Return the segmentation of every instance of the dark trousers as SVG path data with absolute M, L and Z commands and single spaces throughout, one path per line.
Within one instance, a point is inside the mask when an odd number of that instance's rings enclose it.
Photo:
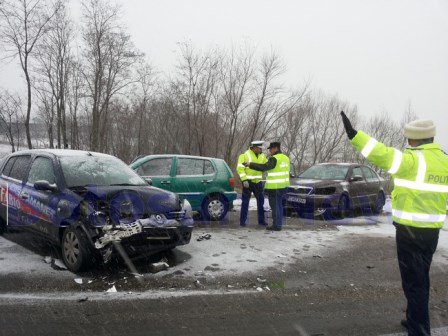
M 264 201 L 263 186 L 262 182 L 254 183 L 249 180 L 249 188 L 243 187 L 242 194 L 242 200 L 240 216 L 240 225 L 245 227 L 246 223 L 248 214 L 249 201 L 252 193 L 253 193 L 257 201 L 258 224 L 263 225 L 265 224 L 264 211 L 263 204 L 264 206 Z
M 284 219 L 283 208 L 283 198 L 287 191 L 287 188 L 283 188 L 281 189 L 266 189 L 266 193 L 268 194 L 268 198 L 272 213 L 273 223 L 273 227 L 281 228 L 283 224 Z
M 396 238 L 398 262 L 402 280 L 402 287 L 407 300 L 407 306 L 406 317 L 408 325 L 408 336 L 425 336 L 430 335 L 429 302 L 429 292 L 430 286 L 429 271 L 433 255 L 437 248 L 439 233 L 439 229 L 417 228 L 395 223 L 396 229 Z

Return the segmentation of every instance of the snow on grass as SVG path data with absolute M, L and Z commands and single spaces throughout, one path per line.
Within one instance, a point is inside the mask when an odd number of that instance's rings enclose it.
M 27 249 L 8 240 L 0 236 L 0 274 L 9 274 L 13 273 L 24 274 L 28 274 L 33 276 L 46 275 L 44 276 L 66 277 L 71 279 L 74 275 L 67 271 L 62 272 L 52 269 L 50 263 L 45 261 L 45 258 L 28 250 Z
M 209 275 L 241 275 L 247 273 L 260 273 L 267 268 L 284 269 L 297 258 L 307 256 L 311 257 L 316 254 L 322 254 L 325 250 L 332 251 L 337 244 L 338 246 L 337 231 L 309 231 L 285 230 L 278 232 L 270 232 L 262 229 L 241 228 L 237 229 L 225 229 L 213 230 L 195 229 L 191 243 L 177 249 L 192 257 L 181 262 L 183 274 L 187 276 Z M 196 241 L 197 237 L 206 232 L 211 234 L 211 238 L 207 240 Z M 168 273 L 174 273 L 180 268 L 174 267 L 163 273 L 157 273 L 161 276 Z

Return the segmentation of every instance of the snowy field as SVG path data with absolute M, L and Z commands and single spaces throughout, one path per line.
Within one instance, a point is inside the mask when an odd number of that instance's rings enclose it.
M 335 225 L 336 229 L 328 230 L 297 230 L 291 222 L 297 223 L 297 219 L 287 219 L 285 229 L 280 232 L 269 232 L 257 227 L 235 228 L 224 227 L 214 228 L 195 228 L 190 244 L 176 248 L 183 255 L 188 256 L 177 265 L 155 275 L 156 277 L 171 274 L 193 277 L 203 274 L 213 277 L 218 276 L 228 276 L 252 274 L 259 274 L 268 269 L 287 272 L 289 265 L 299 258 L 311 258 L 317 256 L 324 257 L 330 255 L 339 249 L 347 249 L 348 239 L 351 235 L 358 235 L 374 237 L 390 237 L 395 235 L 395 229 L 389 216 L 373 216 L 350 218 L 326 223 Z M 43 256 L 34 253 L 0 236 L 0 274 L 23 273 L 32 276 L 67 277 L 75 278 L 76 276 L 68 271 L 60 272 L 52 269 L 49 260 L 45 261 Z M 448 227 L 441 230 L 438 250 L 434 258 L 435 262 L 444 265 L 448 264 Z M 196 239 L 205 233 L 211 234 L 211 238 L 199 241 Z M 309 225 L 315 224 L 312 220 L 308 220 Z M 306 226 L 307 220 L 302 220 Z

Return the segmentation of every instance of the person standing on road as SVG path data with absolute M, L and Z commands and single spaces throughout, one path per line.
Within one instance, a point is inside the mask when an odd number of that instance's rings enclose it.
M 430 286 L 429 273 L 433 255 L 437 247 L 440 228 L 443 226 L 446 216 L 446 206 L 448 198 L 448 155 L 441 150 L 440 146 L 433 142 L 436 131 L 434 123 L 428 120 L 417 120 L 409 123 L 405 126 L 404 135 L 408 140 L 409 147 L 403 152 L 394 148 L 388 147 L 372 138 L 364 132 L 355 130 L 344 112 L 341 112 L 343 123 L 348 136 L 352 143 L 358 151 L 373 164 L 389 172 L 394 180 L 394 188 L 392 192 L 392 217 L 396 230 L 397 255 L 402 281 L 403 290 L 407 300 L 406 320 L 401 321 L 402 325 L 408 329 L 408 336 L 425 335 L 430 335 L 429 302 L 429 290 Z
M 268 148 L 270 152 L 270 156 L 268 160 L 265 164 L 261 164 L 252 162 L 244 162 L 243 165 L 257 171 L 266 171 L 267 175 L 265 187 L 266 192 L 268 195 L 269 203 L 272 211 L 273 225 L 265 228 L 268 230 L 279 231 L 282 229 L 284 215 L 283 214 L 283 198 L 290 184 L 289 180 L 290 174 L 290 161 L 288 157 L 281 152 L 280 146 L 280 142 L 272 142 Z
M 267 162 L 267 158 L 262 152 L 262 147 L 265 141 L 252 141 L 249 149 L 240 155 L 238 159 L 237 172 L 243 185 L 241 210 L 240 215 L 240 226 L 245 227 L 247 222 L 249 202 L 252 192 L 256 199 L 257 203 L 258 225 L 266 225 L 264 215 L 264 199 L 262 177 L 262 173 L 244 166 L 243 162 L 252 162 L 260 164 L 263 164 Z

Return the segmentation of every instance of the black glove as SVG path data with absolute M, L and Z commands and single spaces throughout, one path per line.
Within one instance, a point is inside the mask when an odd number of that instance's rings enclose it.
M 340 112 L 344 126 L 349 139 L 351 140 L 352 139 L 356 136 L 357 132 L 352 126 L 350 121 L 343 111 Z

